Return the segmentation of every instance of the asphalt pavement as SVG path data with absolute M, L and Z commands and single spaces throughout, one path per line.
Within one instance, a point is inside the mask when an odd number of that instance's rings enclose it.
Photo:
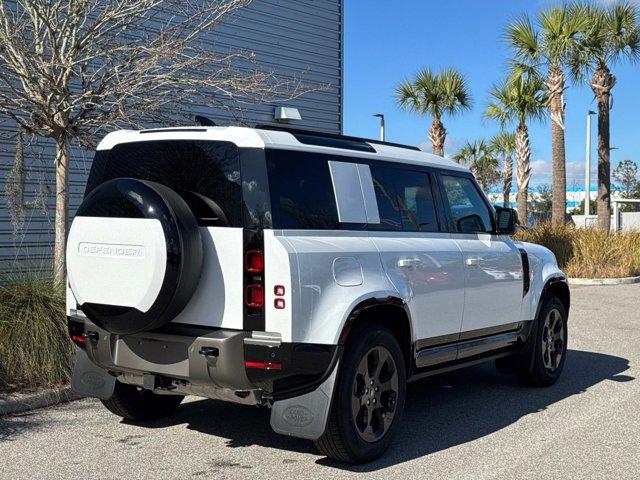
M 194 398 L 187 399 L 173 417 L 141 426 L 129 424 L 110 414 L 98 401 L 89 399 L 0 419 L 0 479 L 57 479 L 61 478 L 108 479 L 248 478 L 255 479 L 375 478 L 542 479 L 585 478 L 640 479 L 640 284 L 632 285 L 572 288 L 569 352 L 563 378 L 552 388 L 536 389 L 520 387 L 512 377 L 500 375 L 488 364 L 416 382 L 409 385 L 405 416 L 395 443 L 383 458 L 367 465 L 353 466 L 336 463 L 319 455 L 310 442 L 276 435 L 269 427 L 269 411 L 262 409 Z

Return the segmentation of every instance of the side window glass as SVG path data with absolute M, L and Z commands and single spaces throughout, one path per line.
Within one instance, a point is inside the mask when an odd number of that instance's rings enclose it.
M 327 159 L 303 152 L 267 150 L 267 171 L 269 183 L 273 221 L 274 228 L 289 229 L 307 229 L 336 230 L 340 229 L 336 203 Z
M 387 230 L 422 231 L 438 231 L 437 216 L 431 188 L 431 182 L 427 173 L 418 171 L 412 171 L 383 167 L 373 168 L 373 180 L 380 217 L 382 229 Z
M 469 178 L 447 175 L 441 175 L 441 179 L 445 195 L 452 221 L 452 227 L 453 231 L 463 233 L 488 233 L 492 232 L 491 213 L 478 190 Z

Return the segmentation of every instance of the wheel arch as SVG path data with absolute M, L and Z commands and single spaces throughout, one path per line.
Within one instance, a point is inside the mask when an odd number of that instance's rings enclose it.
M 400 345 L 408 372 L 410 371 L 413 334 L 410 312 L 405 302 L 397 297 L 390 296 L 385 298 L 370 298 L 362 301 L 353 308 L 342 328 L 339 338 L 339 344 L 344 345 L 351 334 L 361 326 L 371 324 L 384 326 L 389 329 Z
M 558 298 L 563 304 L 566 313 L 569 314 L 570 304 L 570 291 L 567 280 L 562 277 L 556 277 L 548 279 L 545 284 L 542 291 L 542 296 L 546 293 L 552 294 Z M 539 310 L 541 302 L 539 301 L 539 305 L 538 310 Z

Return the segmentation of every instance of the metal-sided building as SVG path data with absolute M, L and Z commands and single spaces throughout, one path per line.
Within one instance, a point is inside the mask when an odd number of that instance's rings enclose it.
M 230 104 L 218 109 L 202 103 L 192 113 L 209 117 L 219 125 L 230 124 L 254 125 L 275 123 L 274 112 L 279 105 L 298 108 L 302 119 L 295 122 L 295 126 L 337 133 L 342 131 L 343 111 L 343 0 L 254 0 L 251 4 L 235 13 L 232 18 L 216 29 L 205 41 L 211 48 L 236 49 L 253 52 L 259 66 L 280 77 L 299 76 L 306 82 L 324 86 L 281 104 Z M 30 259 L 32 263 L 45 267 L 49 265 L 52 252 L 55 205 L 55 183 L 52 145 L 44 140 L 24 147 L 24 174 L 16 177 L 15 170 L 17 140 L 16 127 L 6 119 L 0 119 L 0 273 L 14 269 L 21 259 Z M 94 152 L 74 148 L 70 174 L 70 211 L 71 219 L 81 201 Z M 9 197 L 16 192 L 15 178 L 22 178 L 24 182 L 23 223 L 17 230 L 9 208 Z

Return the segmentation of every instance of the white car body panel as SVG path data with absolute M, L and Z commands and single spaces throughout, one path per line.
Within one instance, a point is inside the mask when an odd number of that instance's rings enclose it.
M 523 320 L 520 313 L 523 299 L 522 262 L 519 250 L 508 237 L 489 234 L 455 234 L 455 242 L 462 252 L 464 260 L 465 280 L 464 312 L 462 330 L 469 331 L 497 326 Z
M 379 252 L 385 272 L 401 298 L 408 306 L 411 314 L 415 336 L 419 339 L 459 333 L 462 324 L 464 297 L 464 273 L 461 252 L 448 233 L 371 232 L 370 235 Z
M 291 335 L 291 342 L 330 344 L 337 344 L 344 325 L 350 313 L 362 301 L 373 298 L 384 299 L 391 296 L 397 297 L 398 293 L 384 274 L 377 249 L 372 240 L 361 232 L 343 231 L 318 231 L 284 230 L 274 232 L 274 236 L 280 238 L 295 252 L 297 272 L 292 275 L 298 282 L 292 286 L 292 291 L 297 294 L 293 300 Z M 362 282 L 346 282 L 349 286 L 339 285 L 337 278 L 362 278 Z M 268 249 L 264 257 L 270 257 Z
M 200 227 L 200 232 L 203 243 L 203 251 L 204 257 L 200 282 L 189 302 L 179 315 L 172 321 L 174 323 L 235 329 L 243 329 L 243 229 L 239 228 L 217 227 Z
M 554 254 L 548 249 L 540 245 L 524 242 L 516 242 L 517 246 L 524 249 L 528 253 L 530 268 L 530 289 L 523 302 L 522 311 L 522 318 L 527 319 L 533 319 L 535 318 L 543 290 L 548 282 L 555 279 L 566 280 L 566 275 L 559 268 Z
M 275 332 L 280 334 L 282 341 L 292 342 L 292 311 L 297 310 L 299 291 L 297 257 L 294 249 L 284 237 L 276 231 L 269 229 L 263 230 L 265 254 L 265 331 L 270 332 Z M 286 307 L 282 309 L 275 308 L 275 302 L 277 298 L 283 298 Z M 285 291 L 284 296 L 276 296 L 275 286 L 282 285 Z

